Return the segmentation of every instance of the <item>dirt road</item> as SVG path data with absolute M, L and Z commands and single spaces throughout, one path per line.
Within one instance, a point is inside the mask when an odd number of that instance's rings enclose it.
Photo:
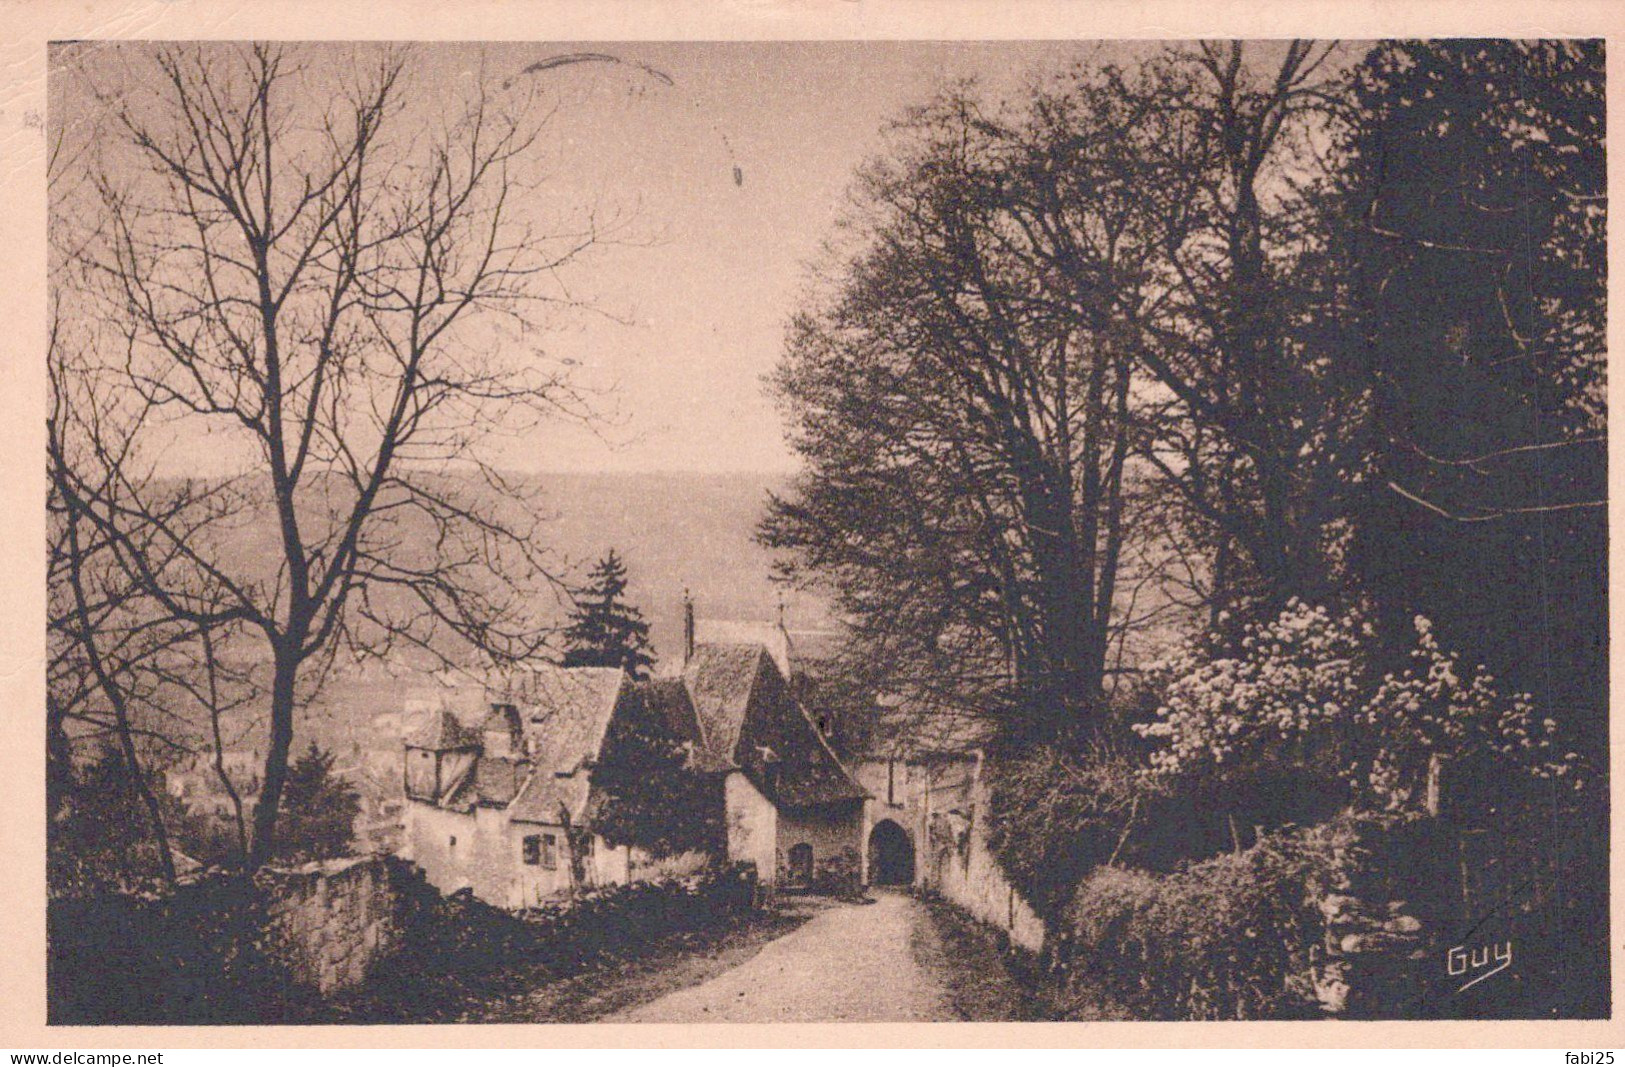
M 997 959 L 966 959 L 963 952 L 949 952 L 925 904 L 899 892 L 873 891 L 874 903 L 834 905 L 733 969 L 700 984 L 665 995 L 638 1008 L 603 1020 L 617 1022 L 817 1022 L 954 1021 L 970 1018 L 1011 1018 L 1019 992 L 998 973 Z M 974 989 L 974 1003 L 967 1009 L 966 988 Z M 959 971 L 976 970 L 973 982 Z

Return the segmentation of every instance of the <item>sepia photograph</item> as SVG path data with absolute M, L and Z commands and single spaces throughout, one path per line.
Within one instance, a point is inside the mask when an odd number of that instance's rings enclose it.
M 539 20 L 529 41 L 55 40 L 46 85 L 45 693 L 42 808 L 13 815 L 45 825 L 45 1009 L 51 1027 L 1611 1019 L 1605 44 L 1600 38 L 841 40 L 549 40 Z

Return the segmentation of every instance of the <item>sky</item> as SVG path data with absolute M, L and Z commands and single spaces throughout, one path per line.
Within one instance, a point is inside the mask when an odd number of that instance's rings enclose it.
M 862 42 L 592 43 L 417 44 L 403 123 L 436 123 L 475 75 L 512 85 L 528 79 L 552 117 L 534 151 L 530 209 L 538 219 L 577 217 L 588 208 L 613 224 L 614 239 L 561 271 L 553 283 L 587 309 L 550 317 L 535 345 L 591 393 L 598 417 L 588 425 L 555 423 L 493 442 L 487 460 L 513 471 L 791 472 L 797 464 L 764 381 L 780 358 L 785 325 L 807 294 L 807 269 L 835 228 L 857 167 L 884 149 L 886 124 L 954 82 L 974 79 L 991 98 L 1013 95 L 1031 79 L 1058 73 L 1080 61 L 1136 50 L 1138 45 L 1089 42 Z M 87 86 L 135 101 L 158 86 L 145 44 L 69 50 L 53 75 L 53 123 L 110 152 L 105 115 Z M 254 461 L 216 438 L 207 444 L 179 440 L 166 452 L 190 472 Z M 308 46 L 301 60 L 331 79 L 344 63 L 360 65 L 369 46 Z M 312 106 L 324 91 L 318 78 L 308 83 Z
M 571 361 L 582 383 L 609 393 L 600 406 L 611 419 L 593 432 L 577 427 L 553 427 L 510 445 L 503 466 L 543 470 L 790 471 L 795 465 L 779 415 L 762 382 L 779 358 L 785 324 L 806 288 L 806 268 L 830 234 L 857 166 L 882 149 L 885 123 L 955 79 L 976 78 L 995 93 L 1016 87 L 1032 71 L 1060 70 L 1097 46 L 1071 43 L 619 43 L 524 44 L 432 51 L 433 78 L 454 78 L 480 60 L 521 70 L 541 60 L 576 53 L 602 53 L 620 62 L 575 63 L 534 73 L 558 93 L 549 164 L 551 194 L 595 202 L 624 219 L 623 244 L 604 250 L 563 279 L 604 313 L 575 316 L 542 342 L 554 356 Z

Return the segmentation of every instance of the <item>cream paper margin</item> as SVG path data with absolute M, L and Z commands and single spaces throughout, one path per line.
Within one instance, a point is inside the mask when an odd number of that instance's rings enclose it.
M 49 1027 L 45 1026 L 44 628 L 45 188 L 44 118 L 47 41 L 69 39 L 328 39 L 583 41 L 630 40 L 1244 38 L 1517 37 L 1608 36 L 1608 138 L 1618 147 L 1625 93 L 1625 3 L 1602 0 L 1172 0 L 1068 2 L 1062 0 L 668 0 L 280 0 L 257 4 L 178 0 L 0 0 L 0 769 L 0 1048 L 651 1047 L 1559 1047 L 1573 1049 L 1625 1046 L 1625 1026 L 1617 1020 L 1625 997 L 1621 801 L 1625 754 L 1621 715 L 1613 714 L 1611 867 L 1613 1019 L 1604 1021 L 1444 1022 L 1115 1023 L 694 1025 L 513 1025 L 246 1027 Z M 1625 670 L 1619 637 L 1621 539 L 1614 536 L 1609 554 L 1615 621 L 1610 689 L 1619 694 Z M 1610 434 L 1611 530 L 1619 531 L 1625 510 L 1620 491 L 1625 433 Z M 1610 304 L 1625 308 L 1621 226 L 1616 218 L 1610 237 Z M 1610 412 L 1620 413 L 1625 389 L 1615 374 L 1609 389 Z M 1622 186 L 1619 147 L 1609 165 L 1610 188 Z M 1608 328 L 1611 349 L 1624 332 L 1616 315 Z

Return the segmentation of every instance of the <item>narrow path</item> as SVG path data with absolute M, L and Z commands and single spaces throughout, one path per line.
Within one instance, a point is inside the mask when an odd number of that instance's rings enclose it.
M 638 1008 L 608 1017 L 605 1022 L 830 1022 L 953 1021 L 964 1017 L 956 1009 L 948 970 L 958 964 L 941 950 L 941 942 L 924 905 L 904 893 L 873 890 L 874 903 L 831 906 L 791 933 L 771 943 L 744 963 L 703 983 L 665 995 Z

